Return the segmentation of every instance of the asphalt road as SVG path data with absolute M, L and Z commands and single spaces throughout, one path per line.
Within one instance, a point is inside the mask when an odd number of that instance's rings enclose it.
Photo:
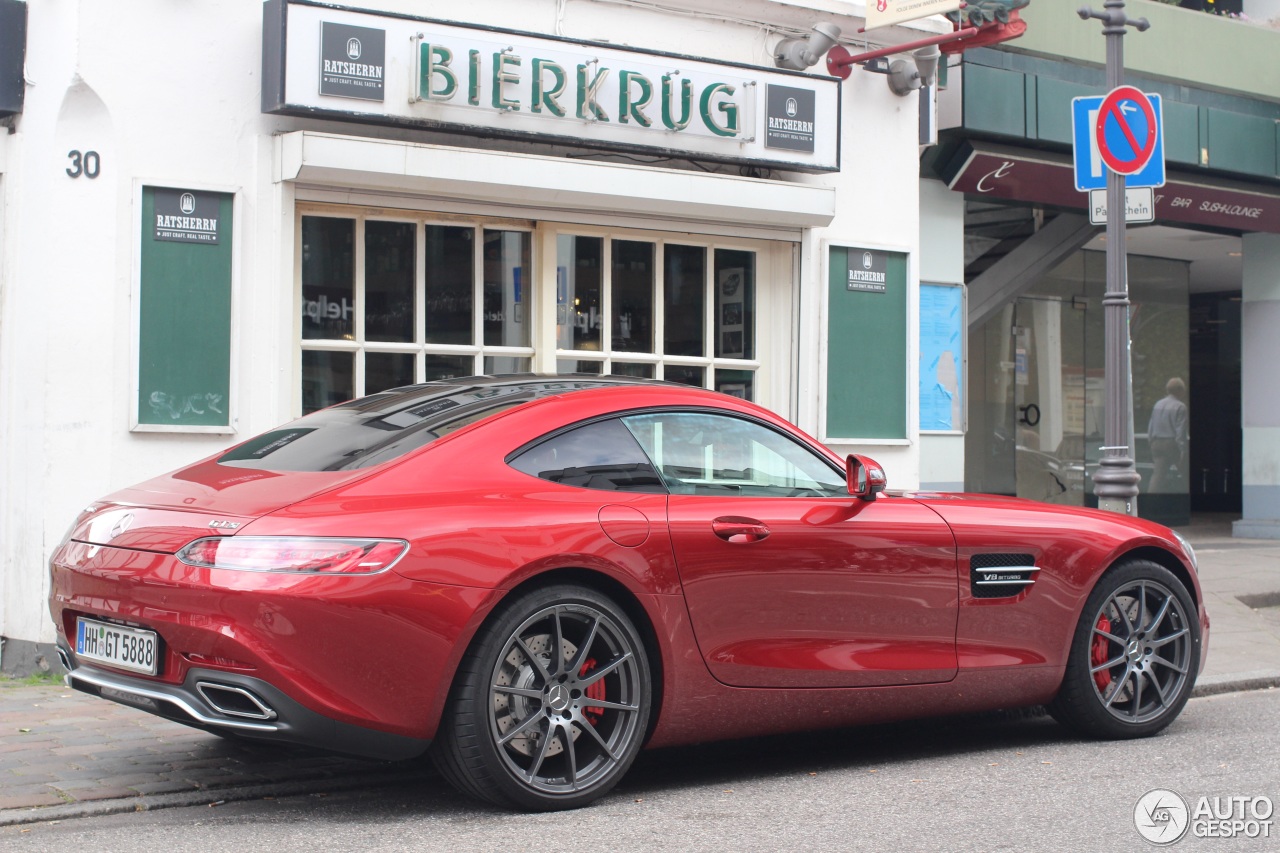
M 593 807 L 575 812 L 537 815 L 513 814 L 476 806 L 433 778 L 409 786 L 127 814 L 0 829 L 0 850 L 198 853 L 264 851 L 507 851 L 511 853 L 641 851 L 980 851 L 1155 850 L 1135 830 L 1133 814 L 1138 798 L 1155 787 L 1179 792 L 1194 810 L 1199 797 L 1259 796 L 1280 803 L 1280 689 L 1194 699 L 1173 726 L 1157 738 L 1120 743 L 1074 740 L 1048 718 L 995 716 L 893 725 L 646 753 L 615 793 Z M 1187 837 L 1169 849 L 1251 852 L 1280 849 L 1280 819 L 1274 816 L 1271 839 Z

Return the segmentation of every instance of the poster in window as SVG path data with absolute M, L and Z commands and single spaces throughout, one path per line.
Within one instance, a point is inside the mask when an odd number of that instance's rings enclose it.
M 746 270 L 740 266 L 718 269 L 719 302 L 720 308 L 719 327 L 720 339 L 718 356 L 728 358 L 744 358 L 744 303 Z
M 919 398 L 921 431 L 955 431 L 963 429 L 964 323 L 964 288 L 957 286 L 920 284 L 920 325 Z

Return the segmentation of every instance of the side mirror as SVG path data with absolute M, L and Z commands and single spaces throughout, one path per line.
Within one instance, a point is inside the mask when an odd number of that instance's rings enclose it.
M 875 495 L 886 488 L 887 482 L 883 468 L 877 462 L 866 456 L 852 454 L 847 457 L 846 464 L 846 474 L 848 491 L 852 495 L 863 500 L 870 501 L 875 500 Z

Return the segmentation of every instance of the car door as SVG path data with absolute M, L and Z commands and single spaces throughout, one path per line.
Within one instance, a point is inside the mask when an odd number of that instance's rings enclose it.
M 623 419 L 654 462 L 669 488 L 668 519 L 676 561 L 699 648 L 715 678 L 729 685 L 748 687 L 832 687 L 930 683 L 950 680 L 956 673 L 957 574 L 955 543 L 949 528 L 932 510 L 909 499 L 883 496 L 869 502 L 849 495 L 843 473 L 817 451 L 765 423 L 721 412 L 672 411 L 633 415 Z

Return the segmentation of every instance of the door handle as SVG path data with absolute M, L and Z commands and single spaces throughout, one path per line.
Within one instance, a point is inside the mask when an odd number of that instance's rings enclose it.
M 712 529 L 715 535 L 732 544 L 748 544 L 760 541 L 769 536 L 770 531 L 764 523 L 754 519 L 739 517 L 721 517 L 712 521 Z

